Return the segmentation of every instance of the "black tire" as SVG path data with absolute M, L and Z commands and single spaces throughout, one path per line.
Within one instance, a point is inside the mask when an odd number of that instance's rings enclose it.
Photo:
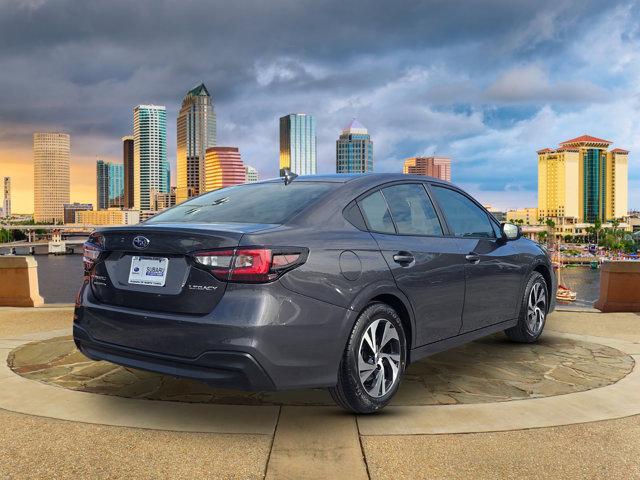
M 407 342 L 401 319 L 393 308 L 383 303 L 372 303 L 363 310 L 356 321 L 347 343 L 339 369 L 337 386 L 329 388 L 330 395 L 338 405 L 354 413 L 369 414 L 378 411 L 387 405 L 398 389 L 406 365 L 407 351 Z M 370 348 L 371 330 L 375 336 L 381 336 L 380 342 L 387 341 L 377 354 Z M 367 358 L 363 376 L 368 377 L 361 382 L 359 362 L 361 348 Z M 393 366 L 397 367 L 397 372 L 393 378 L 395 370 Z M 398 364 L 394 361 L 398 357 Z M 370 394 L 367 389 L 375 394 Z
M 505 330 L 505 333 L 510 340 L 519 343 L 532 343 L 536 342 L 542 333 L 545 325 L 550 301 L 549 296 L 549 289 L 546 281 L 542 275 L 535 271 L 531 273 L 524 292 L 519 313 L 518 321 L 515 326 Z M 540 295 L 544 294 L 544 302 L 534 301 L 536 296 L 536 292 L 543 292 L 538 294 L 537 299 Z M 538 308 L 533 310 L 533 317 L 532 314 L 532 302 Z

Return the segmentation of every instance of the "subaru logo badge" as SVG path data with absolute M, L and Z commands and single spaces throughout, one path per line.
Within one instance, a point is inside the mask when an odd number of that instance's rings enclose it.
M 146 249 L 150 243 L 150 240 L 144 236 L 139 235 L 135 237 L 132 242 L 134 247 L 138 249 Z

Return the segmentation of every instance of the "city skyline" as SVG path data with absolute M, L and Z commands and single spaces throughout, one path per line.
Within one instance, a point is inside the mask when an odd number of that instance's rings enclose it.
M 64 131 L 72 134 L 71 201 L 91 202 L 95 193 L 94 164 L 96 156 L 112 162 L 121 159 L 120 137 L 131 132 L 130 108 L 140 103 L 167 105 L 167 154 L 175 178 L 177 113 L 186 88 L 204 81 L 216 100 L 219 144 L 239 146 L 246 162 L 256 167 L 264 179 L 277 176 L 278 118 L 288 112 L 304 111 L 313 115 L 317 123 L 317 173 L 335 172 L 335 137 L 345 118 L 358 117 L 375 135 L 375 172 L 401 171 L 401 161 L 412 156 L 448 155 L 455 160 L 455 182 L 485 202 L 504 209 L 535 204 L 537 191 L 535 150 L 587 132 L 629 149 L 630 209 L 640 209 L 640 171 L 638 160 L 640 113 L 637 102 L 640 91 L 640 37 L 635 26 L 639 5 L 634 2 L 583 2 L 578 9 L 563 2 L 469 5 L 464 24 L 448 5 L 421 4 L 388 12 L 383 2 L 370 2 L 361 23 L 350 22 L 351 8 L 337 18 L 333 13 L 339 4 L 298 9 L 293 5 L 282 5 L 276 14 L 265 4 L 252 5 L 253 19 L 242 16 L 243 9 L 233 4 L 217 5 L 215 18 L 184 18 L 178 5 L 160 9 L 122 4 L 117 13 L 141 26 L 136 31 L 99 20 L 112 14 L 107 6 L 78 4 L 61 0 L 68 11 L 80 9 L 92 29 L 75 29 L 72 19 L 54 14 L 61 9 L 47 2 L 9 3 L 0 22 L 0 36 L 7 47 L 0 52 L 0 61 L 13 72 L 0 78 L 0 177 L 12 176 L 13 208 L 16 213 L 33 211 L 31 134 L 38 131 Z M 152 26 L 171 24 L 171 36 Z M 258 31 L 279 31 L 278 36 L 255 36 Z M 207 52 L 207 58 L 183 52 L 195 49 Z M 223 19 L 238 18 L 233 31 Z M 239 40 L 233 33 L 238 29 L 248 30 Z M 35 43 L 44 35 L 47 43 Z

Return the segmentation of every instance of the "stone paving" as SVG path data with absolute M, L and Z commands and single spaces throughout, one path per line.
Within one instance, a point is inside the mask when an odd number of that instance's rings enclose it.
M 431 405 L 484 403 L 537 398 L 578 392 L 609 385 L 618 381 L 632 370 L 634 362 L 632 357 L 613 348 L 599 344 L 547 336 L 535 345 L 520 345 L 509 342 L 500 334 L 418 361 L 409 367 L 393 405 Z M 199 403 L 247 405 L 333 405 L 329 395 L 322 389 L 297 391 L 252 393 L 210 388 L 201 383 L 89 360 L 76 349 L 70 336 L 65 336 L 27 344 L 11 352 L 8 362 L 13 371 L 26 378 L 69 389 L 100 394 L 134 398 Z

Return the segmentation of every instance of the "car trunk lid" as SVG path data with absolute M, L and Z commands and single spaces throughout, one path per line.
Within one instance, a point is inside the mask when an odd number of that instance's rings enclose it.
M 266 224 L 179 224 L 155 224 L 151 226 L 141 225 L 105 229 L 98 231 L 103 238 L 103 252 L 90 275 L 91 288 L 97 300 L 105 304 L 143 310 L 194 315 L 203 315 L 212 311 L 225 293 L 226 283 L 217 279 L 193 260 L 191 253 L 199 251 L 237 247 L 243 235 L 274 227 Z M 134 283 L 132 272 L 142 261 L 156 262 L 162 266 L 163 284 L 146 284 Z

